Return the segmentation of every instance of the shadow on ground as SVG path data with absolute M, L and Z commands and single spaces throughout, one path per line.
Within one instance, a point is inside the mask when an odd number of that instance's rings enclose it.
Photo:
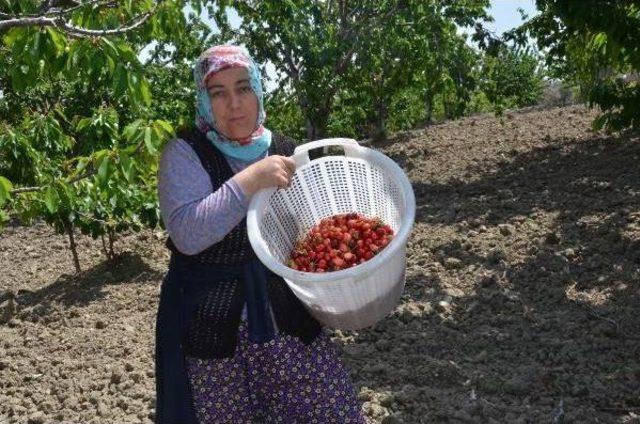
M 151 283 L 155 284 L 163 278 L 163 274 L 152 268 L 136 253 L 125 253 L 112 260 L 107 260 L 77 274 L 62 274 L 53 282 L 35 291 L 21 290 L 16 294 L 20 310 L 24 310 L 27 315 L 45 316 L 53 309 L 57 310 L 72 307 L 81 307 L 104 299 L 106 287 L 126 283 L 138 282 L 142 284 Z
M 548 147 L 513 155 L 501 162 L 496 170 L 487 174 L 481 168 L 470 170 L 476 179 L 438 184 L 425 182 L 413 182 L 418 206 L 416 221 L 426 233 L 434 227 L 455 226 L 456 238 L 429 249 L 435 265 L 409 273 L 404 298 L 395 319 L 386 319 L 373 328 L 355 333 L 353 345 L 345 344 L 346 357 L 358 386 L 390 393 L 391 399 L 384 402 L 406 422 L 585 422 L 613 422 L 626 414 L 640 413 L 640 303 L 640 143 L 633 135 L 618 139 L 605 138 L 573 143 L 561 139 Z M 451 287 L 462 287 L 458 294 Z M 447 267 L 446 258 L 454 258 Z

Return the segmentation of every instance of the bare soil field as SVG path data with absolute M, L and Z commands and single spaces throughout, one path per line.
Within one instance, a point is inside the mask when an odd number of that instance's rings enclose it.
M 407 284 L 401 303 L 389 317 L 370 329 L 354 332 L 333 332 L 363 403 L 363 411 L 375 423 L 640 423 L 640 137 L 637 133 L 609 136 L 589 129 L 596 112 L 579 105 L 564 108 L 510 112 L 502 118 L 478 116 L 404 133 L 374 147 L 398 161 L 412 180 L 417 202 L 416 223 L 408 244 Z M 154 415 L 154 325 L 160 285 L 170 257 L 161 231 L 126 235 L 115 243 L 120 255 L 115 261 L 106 261 L 100 241 L 77 234 L 83 272 L 75 275 L 67 239 L 42 223 L 29 227 L 10 225 L 0 236 L 0 423 L 151 423 Z

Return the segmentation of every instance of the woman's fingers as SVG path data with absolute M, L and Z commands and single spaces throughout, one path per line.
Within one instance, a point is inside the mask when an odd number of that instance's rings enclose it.
M 281 189 L 289 186 L 289 179 L 285 176 L 280 176 L 278 180 L 277 186 Z
M 291 180 L 291 176 L 288 171 L 289 170 L 283 170 L 279 176 L 278 181 L 278 187 L 281 188 L 285 188 L 290 186 Z
M 287 172 L 285 176 L 285 183 L 287 187 L 290 186 L 292 178 L 292 173 Z
M 292 176 L 293 172 L 294 174 L 296 169 L 295 161 L 290 157 L 285 157 L 283 156 L 282 158 L 285 165 L 289 171 L 289 172 Z
M 280 188 L 285 188 L 290 186 L 292 178 L 296 168 L 295 166 L 295 162 L 292 158 L 283 156 L 279 156 L 278 159 L 281 159 L 275 163 L 278 163 L 277 169 L 274 175 L 275 179 L 276 186 Z

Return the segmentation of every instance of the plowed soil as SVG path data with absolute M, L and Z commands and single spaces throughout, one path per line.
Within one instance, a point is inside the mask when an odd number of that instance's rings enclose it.
M 377 423 L 640 423 L 640 138 L 637 133 L 610 136 L 590 130 L 595 112 L 578 105 L 565 108 L 511 112 L 502 119 L 482 115 L 396 135 L 387 142 L 373 146 L 396 160 L 411 178 L 417 202 L 416 222 L 408 244 L 407 285 L 401 302 L 392 314 L 372 328 L 355 332 L 334 332 L 363 403 L 363 412 Z M 83 272 L 75 275 L 67 240 L 42 223 L 29 227 L 13 225 L 0 234 L 0 423 L 151 423 L 154 415 L 154 326 L 160 284 L 169 262 L 162 232 L 147 231 L 122 237 L 115 246 L 120 256 L 113 262 L 105 260 L 100 241 L 77 234 Z

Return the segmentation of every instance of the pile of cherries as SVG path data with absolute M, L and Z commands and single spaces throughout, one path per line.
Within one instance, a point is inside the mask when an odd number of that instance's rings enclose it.
M 297 241 L 295 246 L 287 263 L 289 267 L 300 271 L 321 273 L 340 270 L 356 266 L 369 260 L 389 244 L 394 235 L 392 229 L 378 218 L 368 218 L 361 214 L 355 213 L 340 214 L 325 218 L 315 225 L 302 240 Z

